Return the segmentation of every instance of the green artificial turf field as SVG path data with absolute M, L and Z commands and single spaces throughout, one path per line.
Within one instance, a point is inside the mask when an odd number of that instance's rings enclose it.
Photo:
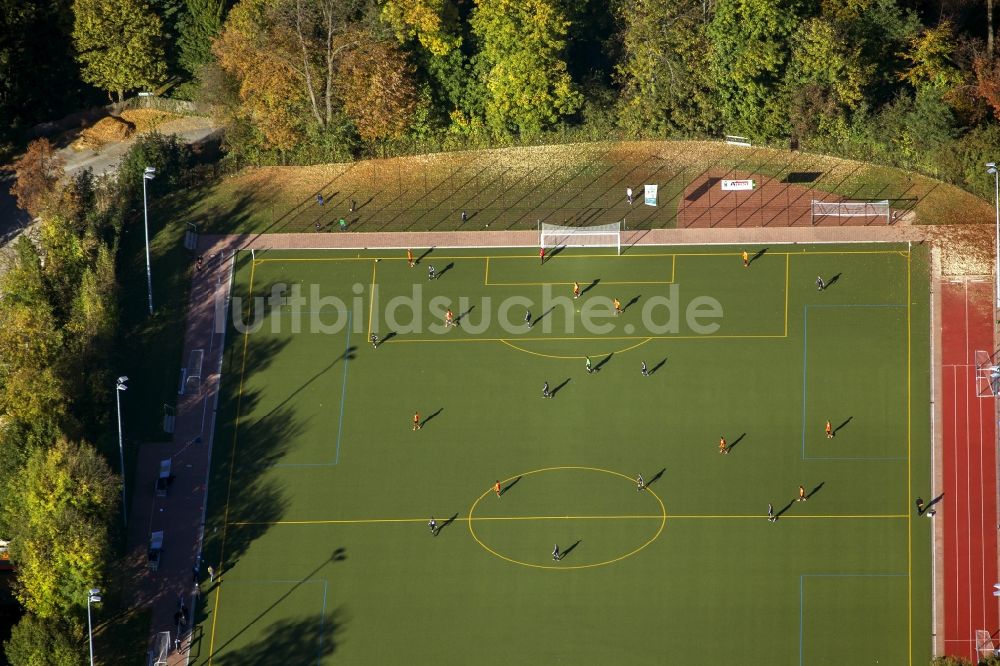
M 737 248 L 633 248 L 620 258 L 603 250 L 568 249 L 541 265 L 531 249 L 435 250 L 410 269 L 402 251 L 244 253 L 238 258 L 221 393 L 213 453 L 205 558 L 222 571 L 222 582 L 205 591 L 193 664 L 725 664 L 763 665 L 928 664 L 931 654 L 930 521 L 913 515 L 912 500 L 930 489 L 927 253 L 904 246 L 771 246 L 744 269 Z M 448 306 L 460 322 L 448 330 L 440 323 Z M 616 297 L 625 311 L 616 318 L 609 307 Z M 376 350 L 367 339 L 373 331 L 384 340 Z M 823 432 L 827 419 L 837 431 L 831 440 Z M 573 281 L 580 282 L 581 298 L 571 299 Z M 795 503 L 801 483 L 810 499 Z M 768 523 L 768 502 L 780 519 Z M 416 410 L 424 427 L 410 427 Z M 637 492 L 637 473 L 649 484 Z M 555 397 L 541 397 L 545 381 Z

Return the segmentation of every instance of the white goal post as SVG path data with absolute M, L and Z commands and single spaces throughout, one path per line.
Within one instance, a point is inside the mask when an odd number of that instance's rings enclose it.
M 868 201 L 842 201 L 838 202 L 828 201 L 812 200 L 811 212 L 813 225 L 817 224 L 818 218 L 826 216 L 845 217 L 854 217 L 885 218 L 887 224 L 891 224 L 891 207 L 888 200 Z
M 541 222 L 539 227 L 540 239 L 539 244 L 541 248 L 580 247 L 614 247 L 617 254 L 621 255 L 621 240 L 623 221 L 609 224 L 573 227 Z

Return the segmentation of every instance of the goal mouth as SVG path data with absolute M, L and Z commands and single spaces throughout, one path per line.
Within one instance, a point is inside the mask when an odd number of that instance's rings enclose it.
M 616 249 L 617 254 L 621 255 L 621 237 L 623 225 L 623 221 L 614 223 L 588 226 L 569 226 L 547 223 L 540 223 L 539 231 L 540 235 L 539 245 L 542 249 L 568 247 L 612 247 Z
M 991 353 L 987 351 L 978 350 L 974 352 L 975 370 L 976 393 L 979 398 L 996 397 L 1000 392 L 1000 364 L 998 364 L 998 353 Z
M 816 225 L 821 217 L 863 217 L 877 219 L 885 219 L 886 224 L 890 224 L 892 220 L 892 212 L 889 200 L 846 201 L 834 202 L 828 201 L 812 200 L 811 205 L 812 224 Z

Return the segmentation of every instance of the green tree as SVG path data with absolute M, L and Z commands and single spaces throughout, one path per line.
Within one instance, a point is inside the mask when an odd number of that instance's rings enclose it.
M 10 543 L 11 558 L 18 563 L 17 597 L 26 609 L 44 619 L 67 616 L 80 609 L 86 598 L 86 590 L 103 581 L 107 556 L 107 525 L 117 498 L 119 485 L 104 459 L 89 444 L 77 444 L 61 439 L 48 448 L 38 448 L 31 452 L 15 493 L 18 501 L 2 508 L 8 515 L 8 523 L 17 535 Z
M 718 0 L 715 14 L 709 27 L 711 43 L 711 75 L 715 85 L 719 107 L 727 132 L 747 135 L 758 140 L 780 137 L 787 133 L 788 110 L 781 89 L 789 59 L 790 37 L 799 23 L 801 9 L 799 0 Z
M 568 72 L 567 63 L 563 58 L 570 24 L 557 0 L 477 0 L 470 26 L 478 40 L 479 49 L 475 64 L 478 78 L 485 89 L 484 107 L 487 124 L 499 135 L 517 132 L 528 135 L 536 134 L 579 110 L 583 100 Z
M 166 72 L 162 42 L 162 22 L 144 0 L 74 0 L 75 21 L 73 35 L 83 80 L 117 96 L 118 102 L 123 99 L 126 91 L 155 86 L 165 78 Z
M 617 5 L 616 14 L 621 26 L 620 37 L 623 53 L 616 69 L 616 77 L 620 85 L 619 114 L 622 125 L 641 137 L 651 131 L 658 133 L 678 130 L 695 131 L 708 131 L 716 122 L 707 79 L 709 47 L 703 19 L 703 6 L 701 0 L 627 0 Z
M 178 22 L 178 45 L 179 51 L 178 62 L 190 75 L 197 75 L 203 66 L 210 62 L 213 57 L 211 49 L 213 39 L 219 34 L 223 23 L 223 17 L 226 4 L 225 0 L 185 0 L 185 10 Z
M 964 83 L 965 77 L 954 62 L 954 54 L 956 49 L 951 22 L 944 20 L 936 27 L 928 27 L 918 35 L 910 39 L 908 47 L 901 55 L 908 64 L 907 69 L 899 74 L 899 78 L 907 82 L 917 90 L 930 86 L 949 89 Z
M 31 613 L 24 615 L 12 629 L 10 639 L 4 643 L 4 650 L 11 666 L 83 666 L 85 658 L 80 644 L 84 638 L 79 627 L 68 626 L 65 622 L 54 619 L 42 619 Z

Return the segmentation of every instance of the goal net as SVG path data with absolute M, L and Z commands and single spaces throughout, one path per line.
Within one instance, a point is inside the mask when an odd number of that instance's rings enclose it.
M 812 224 L 816 225 L 821 217 L 861 217 L 885 219 L 886 224 L 891 224 L 891 208 L 888 200 L 872 201 L 845 201 L 835 202 L 812 200 Z
M 976 630 L 975 633 L 977 655 L 979 660 L 984 660 L 997 655 L 997 649 L 989 630 Z
M 190 393 L 196 393 L 200 390 L 204 355 L 204 349 L 195 349 L 190 352 L 187 366 L 181 368 L 181 379 L 178 394 L 183 395 Z
M 974 354 L 976 390 L 977 396 L 982 398 L 989 397 L 994 397 L 1000 394 L 1000 368 L 996 353 L 992 354 L 987 351 L 976 350 Z
M 169 658 L 171 644 L 170 643 L 170 632 L 161 632 L 156 635 L 152 652 L 152 666 L 167 666 Z
M 547 223 L 540 223 L 540 248 L 577 247 L 615 247 L 617 255 L 621 253 L 621 235 L 623 223 L 618 222 L 610 224 L 574 227 Z

